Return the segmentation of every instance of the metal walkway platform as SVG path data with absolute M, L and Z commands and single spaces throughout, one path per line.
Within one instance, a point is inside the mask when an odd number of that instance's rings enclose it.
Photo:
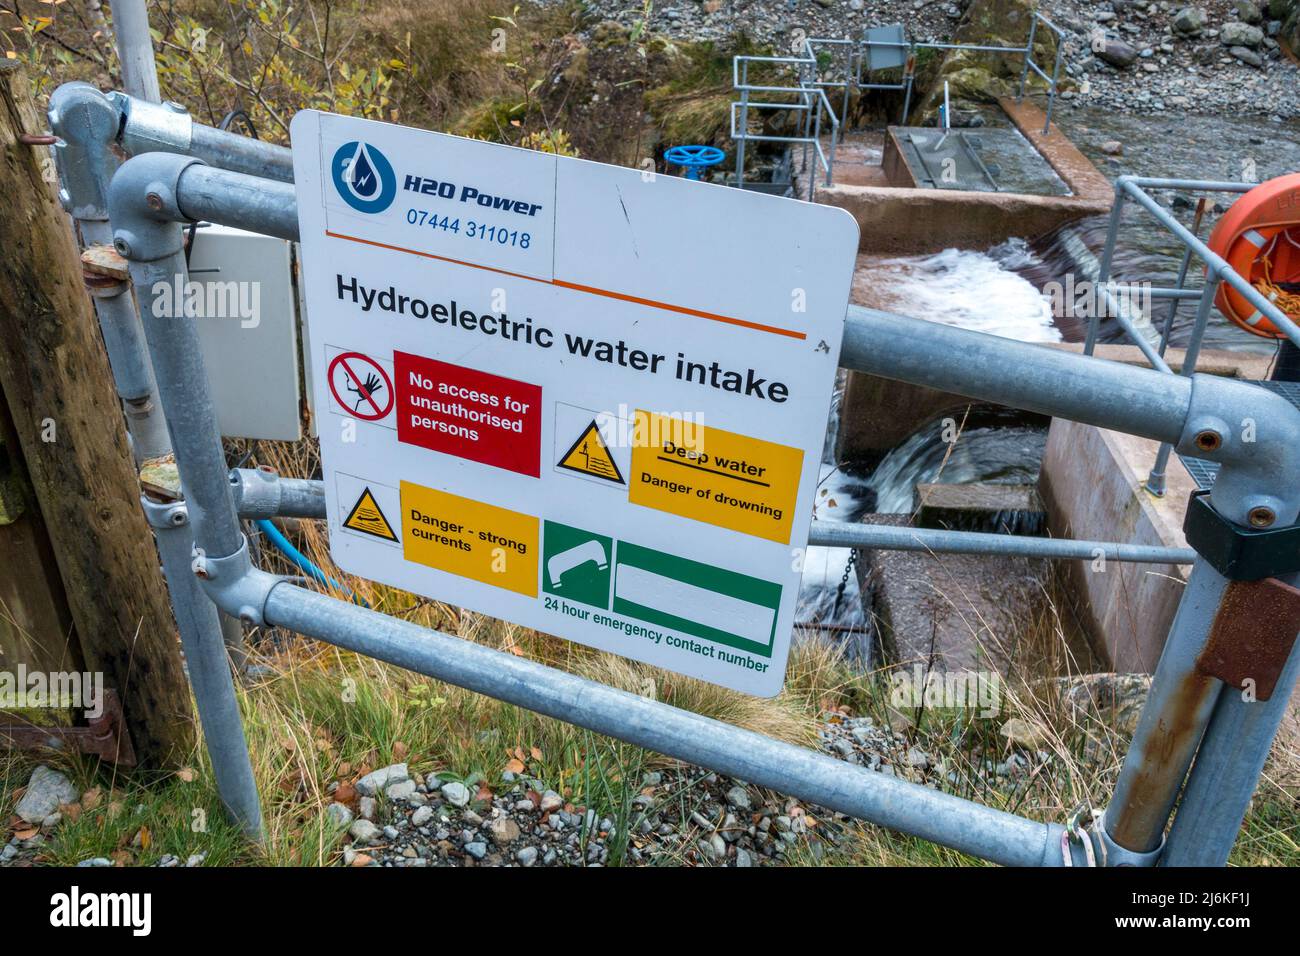
M 1219 468 L 1218 463 L 1179 454 L 1179 456 L 1189 473 L 1200 489 L 1207 490 L 1213 487 Z M 1285 382 L 1262 381 L 1253 383 L 1281 395 L 1300 409 L 1300 382 Z

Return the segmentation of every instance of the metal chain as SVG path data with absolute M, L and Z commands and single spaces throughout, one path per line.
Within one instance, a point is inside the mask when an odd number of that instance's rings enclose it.
M 845 567 L 844 572 L 838 586 L 833 611 L 833 618 L 837 619 L 839 614 L 841 604 L 846 587 L 857 557 L 857 550 L 851 550 Z

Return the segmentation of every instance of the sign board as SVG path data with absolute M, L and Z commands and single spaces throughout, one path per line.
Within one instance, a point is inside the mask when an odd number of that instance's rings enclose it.
M 756 695 L 773 696 L 782 685 L 858 236 L 854 220 L 842 210 L 510 147 L 309 111 L 294 117 L 292 134 L 311 356 L 333 559 L 350 573 Z
M 195 323 L 222 436 L 291 441 L 301 439 L 298 335 L 290 247 L 286 241 L 217 224 L 202 224 L 196 231 L 190 255 L 187 287 L 181 290 L 175 282 L 162 293 L 178 303 L 182 296 L 200 321 Z

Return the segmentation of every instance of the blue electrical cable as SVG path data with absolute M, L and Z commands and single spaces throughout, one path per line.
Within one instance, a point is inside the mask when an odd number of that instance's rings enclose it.
M 348 595 L 354 603 L 369 608 L 368 602 L 340 582 L 328 577 L 323 571 L 293 545 L 269 519 L 257 519 L 254 523 L 270 542 L 296 566 L 319 584 L 342 592 Z

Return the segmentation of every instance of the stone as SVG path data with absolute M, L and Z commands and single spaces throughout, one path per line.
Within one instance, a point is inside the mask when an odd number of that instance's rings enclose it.
M 1103 36 L 1099 36 L 1094 39 L 1093 46 L 1093 52 L 1096 57 L 1106 63 L 1119 69 L 1125 69 L 1133 65 L 1139 57 L 1139 51 L 1129 44 L 1121 40 Z
M 520 828 L 515 821 L 507 817 L 499 817 L 489 822 L 487 826 L 488 833 L 494 842 L 499 845 L 504 845 L 518 839 L 521 834 Z
M 39 824 L 58 811 L 61 805 L 76 803 L 79 796 L 77 789 L 65 775 L 41 764 L 32 773 L 23 796 L 13 811 L 27 823 Z
M 330 825 L 338 829 L 344 829 L 349 827 L 353 820 L 353 813 L 347 806 L 333 801 L 327 808 L 326 815 L 328 821 Z
M 1257 47 L 1263 42 L 1264 32 L 1259 27 L 1239 22 L 1232 22 L 1224 25 L 1219 34 L 1219 40 L 1222 45 L 1228 47 L 1241 46 L 1251 48 Z
M 374 844 L 379 842 L 382 832 L 378 826 L 369 820 L 360 819 L 353 822 L 349 830 L 350 835 L 358 842 L 364 844 Z
M 487 847 L 486 843 L 479 841 L 475 841 L 466 844 L 464 848 L 466 853 L 477 860 L 483 860 L 487 853 Z
M 725 798 L 728 804 L 740 810 L 746 810 L 750 808 L 751 802 L 747 790 L 743 787 L 739 786 L 735 786 L 726 792 Z
M 744 849 L 738 847 L 736 851 L 735 867 L 750 867 L 753 865 L 751 855 Z
M 1021 718 L 1012 718 L 1002 725 L 999 732 L 1010 744 L 1030 749 L 1039 748 L 1046 744 L 1047 738 L 1042 727 Z
M 539 808 L 542 813 L 550 813 L 562 808 L 564 804 L 564 798 L 559 794 L 552 790 L 547 790 L 542 795 L 540 801 Z
M 385 788 L 385 794 L 391 802 L 401 802 L 406 801 L 416 794 L 417 790 L 417 786 L 414 781 L 406 780 L 391 785 Z
M 1146 674 L 1095 673 L 1053 679 L 1054 691 L 1058 699 L 1075 721 L 1090 719 L 1104 722 L 1122 733 L 1131 735 L 1135 730 L 1149 691 L 1152 678 Z
M 429 806 L 424 806 L 417 809 L 412 815 L 410 819 L 412 826 L 417 827 L 421 827 L 432 821 L 435 812 Z
M 1123 154 L 1123 146 L 1121 142 L 1117 140 L 1110 140 L 1103 143 L 1100 148 L 1103 153 L 1110 156 L 1118 156 Z
M 85 868 L 113 867 L 113 863 L 110 859 L 102 857 L 97 857 L 79 861 L 76 867 Z
M 1259 24 L 1263 19 L 1263 13 L 1257 0 L 1234 0 L 1233 7 L 1240 21 L 1249 24 Z
M 1229 48 L 1229 54 L 1238 60 L 1256 68 L 1262 68 L 1264 64 L 1263 58 L 1256 52 L 1244 46 L 1234 46 Z
M 538 856 L 538 848 L 529 846 L 521 848 L 515 853 L 516 859 L 523 867 L 532 867 L 537 860 Z
M 361 797 L 358 803 L 358 811 L 361 818 L 368 820 L 373 820 L 377 812 L 377 800 L 372 797 Z
M 1175 13 L 1170 23 L 1173 33 L 1182 36 L 1198 36 L 1206 26 L 1208 19 L 1207 13 L 1202 7 L 1184 7 Z
M 361 778 L 355 785 L 357 792 L 363 796 L 373 797 L 391 785 L 404 782 L 409 779 L 408 765 L 403 763 L 388 766 L 372 772 Z
M 462 783 L 455 781 L 451 781 L 442 785 L 440 791 L 444 800 L 456 807 L 464 807 L 469 803 L 470 795 L 468 788 Z

